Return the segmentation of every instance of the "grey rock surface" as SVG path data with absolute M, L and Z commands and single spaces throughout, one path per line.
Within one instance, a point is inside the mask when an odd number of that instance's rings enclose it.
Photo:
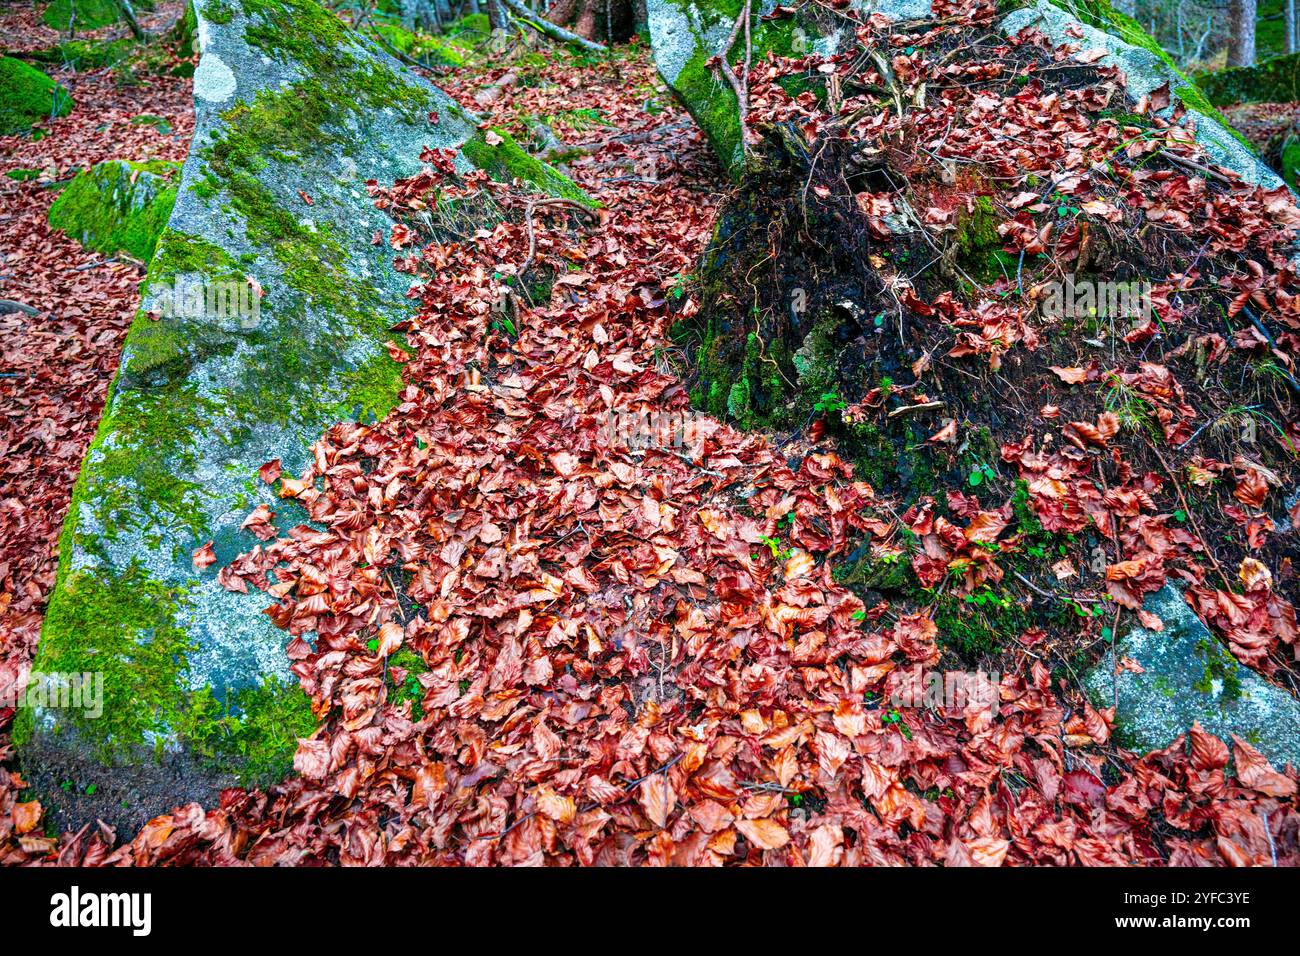
M 212 799 L 221 785 L 269 783 L 289 770 L 297 739 L 315 727 L 309 706 L 283 651 L 289 637 L 262 612 L 273 600 L 264 592 L 236 593 L 218 582 L 220 570 L 260 541 L 240 525 L 259 504 L 269 506 L 281 534 L 306 521 L 304 510 L 258 479 L 258 466 L 278 458 L 287 474 L 302 474 L 316 439 L 337 420 L 383 416 L 397 401 L 402 371 L 384 343 L 405 341 L 391 326 L 410 315 L 409 278 L 393 270 L 389 245 L 371 241 L 393 227 L 365 190 L 367 178 L 386 183 L 417 173 L 424 148 L 457 150 L 457 167 L 540 173 L 548 189 L 576 190 L 571 182 L 521 155 L 509 139 L 491 145 L 460 106 L 310 0 L 244 0 L 197 4 L 202 57 L 195 75 L 196 129 L 174 208 L 150 266 L 142 310 L 133 323 L 100 425 L 76 485 L 61 545 L 60 566 L 33 669 L 42 674 L 102 673 L 102 713 L 38 703 L 19 712 L 15 736 L 24 768 L 65 827 L 95 818 L 136 824 L 184 799 Z M 196 570 L 192 553 L 212 541 L 216 563 Z M 131 766 L 130 774 L 106 772 L 115 762 Z
M 1015 10 L 1001 20 L 999 27 L 1006 36 L 1014 36 L 1026 28 L 1038 28 L 1055 45 L 1071 44 L 1083 51 L 1106 49 L 1108 56 L 1096 61 L 1097 66 L 1117 66 L 1126 77 L 1129 97 L 1133 102 L 1168 83 L 1172 97 L 1182 100 L 1195 124 L 1197 140 L 1215 163 L 1238 174 L 1246 182 L 1271 190 L 1285 185 L 1279 176 L 1267 167 L 1230 129 L 1221 118 L 1203 110 L 1212 109 L 1191 80 L 1151 49 L 1129 42 L 1119 35 L 1082 22 L 1069 12 L 1047 0 L 1037 0 L 1032 4 Z
M 1229 742 L 1233 733 L 1253 744 L 1279 769 L 1288 762 L 1300 767 L 1300 700 L 1239 663 L 1199 619 L 1172 584 L 1148 595 L 1143 608 L 1161 617 L 1165 630 L 1157 632 L 1137 625 L 1117 642 L 1116 653 L 1139 663 L 1142 674 L 1123 667 L 1117 673 L 1110 653 L 1084 677 L 1084 684 L 1095 705 L 1109 708 L 1118 698 L 1117 738 L 1123 746 L 1141 752 L 1163 749 L 1198 721 L 1203 729 Z

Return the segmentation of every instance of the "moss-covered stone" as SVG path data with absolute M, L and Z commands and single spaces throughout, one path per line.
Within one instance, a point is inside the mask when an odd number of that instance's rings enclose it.
M 25 132 L 38 122 L 54 117 L 67 115 L 72 109 L 72 100 L 64 89 L 43 73 L 26 63 L 10 57 L 0 56 L 0 136 Z
M 38 64 L 54 66 L 66 65 L 73 70 L 87 71 L 115 65 L 129 58 L 137 49 L 136 42 L 130 36 L 108 40 L 90 40 L 78 39 L 66 40 L 46 49 L 21 53 L 22 59 Z
M 1124 667 L 1117 671 L 1110 653 L 1083 680 L 1096 705 L 1110 707 L 1117 700 L 1116 737 L 1124 746 L 1142 752 L 1165 748 L 1197 722 L 1206 731 L 1228 740 L 1233 733 L 1250 741 L 1278 767 L 1287 762 L 1300 766 L 1300 703 L 1289 692 L 1268 682 L 1238 662 L 1198 618 L 1171 584 L 1148 596 L 1143 607 L 1163 620 L 1164 631 L 1156 632 L 1136 625 L 1116 643 L 1115 654 L 1138 662 L 1140 669 Z
M 573 200 L 589 208 L 597 208 L 601 205 L 572 182 L 569 178 L 527 153 L 503 130 L 494 128 L 487 132 L 479 131 L 461 146 L 462 153 L 468 160 L 498 181 L 509 182 L 516 179 L 535 186 L 551 195 Z M 492 133 L 495 144 L 488 143 L 488 132 Z
M 75 237 L 86 247 L 110 255 L 124 252 L 147 263 L 151 257 L 159 237 L 169 218 L 176 198 L 180 164 L 161 161 L 140 163 L 113 159 L 99 164 L 78 174 L 52 204 L 48 216 L 51 225 Z
M 45 672 L 65 667 L 104 670 L 114 719 L 90 722 L 55 709 L 26 716 L 19 757 L 38 787 L 60 799 L 59 774 L 90 778 L 105 759 L 184 767 L 189 799 L 210 799 L 230 781 L 266 783 L 288 770 L 296 738 L 310 732 L 315 720 L 282 649 L 289 638 L 265 616 L 266 594 L 231 592 L 217 580 L 221 569 L 259 543 L 241 522 L 260 503 L 271 508 L 281 531 L 306 522 L 306 512 L 256 479 L 259 465 L 277 457 L 289 473 L 301 473 L 311 460 L 310 444 L 337 420 L 382 418 L 402 390 L 402 366 L 389 352 L 403 340 L 391 327 L 410 314 L 409 277 L 392 268 L 393 250 L 371 241 L 393 225 L 365 191 L 366 178 L 388 182 L 417 173 L 424 148 L 458 150 L 479 132 L 457 104 L 310 0 L 209 0 L 197 9 L 202 56 L 195 78 L 196 133 L 168 221 L 153 251 L 140 312 L 131 327 L 99 428 L 77 481 L 61 544 L 59 575 L 34 667 Z M 580 201 L 590 200 L 547 166 L 516 161 L 509 146 L 476 154 L 481 161 Z M 198 572 L 191 554 L 211 540 L 217 562 Z M 69 802 L 61 825 L 80 825 L 85 803 Z M 145 798 L 154 813 L 172 806 L 163 787 Z M 472 158 L 458 151 L 456 164 L 464 173 L 476 167 Z M 83 205 L 69 187 L 68 212 Z
M 1214 106 L 1226 106 L 1244 103 L 1289 103 L 1300 99 L 1300 52 L 1270 58 L 1250 67 L 1240 67 L 1196 74 L 1195 83 Z
M 1083 45 L 1107 50 L 1111 57 L 1100 64 L 1118 66 L 1126 77 L 1129 99 L 1135 101 L 1166 84 L 1196 120 L 1196 138 L 1216 162 L 1242 175 L 1248 181 L 1275 188 L 1281 183 L 1258 159 L 1252 146 L 1226 119 L 1164 49 L 1135 20 L 1116 10 L 1108 0 L 1036 0 L 1028 4 L 1017 1 L 1000 5 L 1006 13 L 1000 28 L 1011 36 L 1030 26 L 1040 29 L 1053 43 Z
M 490 19 L 486 13 L 473 13 L 452 21 L 445 26 L 444 31 L 448 37 L 474 37 L 481 38 L 490 35 L 491 31 Z
M 53 0 L 45 8 L 42 14 L 42 21 L 51 28 L 63 32 L 68 31 L 71 23 L 75 30 L 84 32 L 94 30 L 118 22 L 121 16 L 118 6 L 111 0 Z M 153 0 L 137 0 L 134 4 L 137 11 L 152 10 L 154 6 Z M 75 22 L 73 17 L 75 7 Z

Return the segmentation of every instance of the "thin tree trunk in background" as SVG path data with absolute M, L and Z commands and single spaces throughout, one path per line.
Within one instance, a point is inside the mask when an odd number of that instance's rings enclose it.
M 1297 53 L 1296 21 L 1296 15 L 1295 0 L 1286 0 L 1284 8 L 1286 46 L 1286 53 Z
M 1185 31 L 1183 22 L 1184 4 L 1183 0 L 1179 0 L 1177 7 L 1177 17 L 1178 57 L 1180 63 L 1186 63 Z
M 1255 33 L 1257 8 L 1256 0 L 1231 0 L 1229 7 L 1228 29 L 1229 33 L 1228 58 L 1227 65 L 1231 67 L 1238 66 L 1252 66 L 1255 62 Z
M 139 41 L 143 41 L 147 35 L 140 25 L 136 16 L 130 0 L 115 0 L 115 5 L 119 11 L 123 19 L 125 19 L 134 38 Z
M 569 27 L 576 34 L 586 39 L 613 42 L 625 40 L 635 32 L 636 26 L 634 0 L 554 0 L 547 12 L 546 19 L 554 24 Z

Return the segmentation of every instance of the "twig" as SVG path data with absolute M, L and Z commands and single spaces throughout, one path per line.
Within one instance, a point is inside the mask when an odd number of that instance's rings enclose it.
M 1206 553 L 1225 586 L 1230 589 L 1229 579 L 1223 570 L 1214 554 L 1210 543 L 1201 530 L 1196 519 L 1195 513 L 1190 506 L 1174 473 L 1166 460 L 1154 443 L 1148 443 L 1173 484 L 1181 505 L 1197 536 L 1205 546 Z
M 502 4 L 508 8 L 517 20 L 551 39 L 571 44 L 591 52 L 606 52 L 608 48 L 603 44 L 584 38 L 544 19 L 536 18 L 536 14 L 517 0 L 501 0 Z
M 1177 165 L 1199 173 L 1208 178 L 1229 186 L 1234 187 L 1241 185 L 1238 181 L 1232 179 L 1215 170 L 1166 150 L 1161 149 L 1158 153 Z
M 751 47 L 749 28 L 752 0 L 747 0 L 733 26 L 731 32 L 717 55 L 719 67 L 731 86 L 737 98 L 741 140 L 742 156 L 747 155 L 751 144 L 751 138 L 746 122 L 748 111 L 748 82 Z M 741 66 L 742 74 L 738 77 L 727 60 L 731 49 L 738 39 L 743 24 L 746 37 L 746 53 L 744 62 Z

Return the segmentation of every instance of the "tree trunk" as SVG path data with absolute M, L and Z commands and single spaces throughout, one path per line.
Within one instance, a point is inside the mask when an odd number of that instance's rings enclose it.
M 1297 53 L 1296 19 L 1296 13 L 1295 0 L 1286 0 L 1284 8 L 1286 46 L 1286 53 Z
M 126 21 L 133 36 L 137 41 L 141 41 L 145 40 L 147 35 L 139 23 L 130 0 L 114 0 L 115 4 L 124 20 Z
M 633 0 L 555 0 L 547 12 L 547 19 L 554 24 L 569 27 L 575 33 L 583 38 L 606 43 L 623 41 L 631 37 L 636 29 L 636 17 Z
M 1257 4 L 1255 0 L 1231 0 L 1229 7 L 1229 40 L 1227 65 L 1231 67 L 1240 66 L 1252 66 L 1255 62 L 1255 35 Z

